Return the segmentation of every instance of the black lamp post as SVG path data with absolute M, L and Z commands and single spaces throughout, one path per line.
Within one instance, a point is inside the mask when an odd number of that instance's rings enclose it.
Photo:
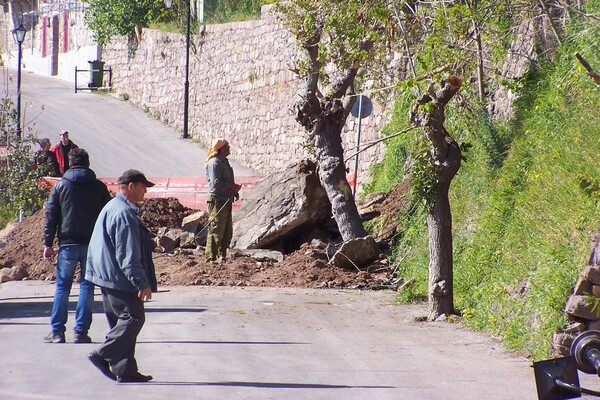
M 185 71 L 184 94 L 184 112 L 183 131 L 182 138 L 185 139 L 189 138 L 188 131 L 188 121 L 189 99 L 189 60 L 190 38 L 191 13 L 190 0 L 186 0 L 187 13 L 186 36 L 186 64 Z M 164 0 L 165 7 L 170 10 L 173 0 Z
M 13 37 L 18 45 L 18 51 L 17 86 L 17 124 L 16 131 L 17 139 L 20 140 L 21 138 L 21 75 L 22 53 L 22 44 L 25 38 L 26 30 L 21 21 L 18 26 L 12 30 Z

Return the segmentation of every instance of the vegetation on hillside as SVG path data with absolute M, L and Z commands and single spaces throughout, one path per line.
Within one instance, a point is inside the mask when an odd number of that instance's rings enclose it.
M 448 130 L 458 133 L 457 140 L 470 146 L 465 163 L 452 184 L 450 192 L 454 227 L 455 303 L 469 326 L 489 331 L 502 338 L 509 348 L 523 350 L 537 359 L 547 357 L 550 351 L 550 337 L 565 321 L 564 304 L 580 272 L 589 258 L 589 244 L 600 223 L 600 165 L 596 159 L 600 151 L 600 117 L 595 111 L 600 105 L 600 91 L 572 54 L 582 53 L 594 68 L 600 69 L 600 58 L 597 43 L 600 27 L 594 16 L 600 16 L 600 1 L 583 1 L 577 13 L 570 9 L 568 23 L 558 33 L 557 47 L 552 51 L 539 52 L 529 73 L 517 81 L 508 83 L 519 98 L 515 105 L 515 119 L 503 122 L 491 119 L 486 108 L 487 96 L 477 103 L 476 78 L 472 88 L 463 92 L 463 100 L 449 107 L 447 117 Z M 427 296 L 428 252 L 424 210 L 421 206 L 428 187 L 427 159 L 428 148 L 418 134 L 411 133 L 389 140 L 385 162 L 374 166 L 369 190 L 388 190 L 405 175 L 405 165 L 412 165 L 413 181 L 413 206 L 405 216 L 396 241 L 394 255 L 399 265 L 398 275 L 405 281 L 415 280 L 400 293 L 401 301 L 420 301 Z M 414 98 L 412 91 L 405 91 L 397 100 L 392 121 L 386 129 L 387 134 L 398 132 L 408 126 L 407 115 Z M 498 37 L 509 37 L 502 28 L 511 17 L 508 9 L 491 13 Z M 501 54 L 501 41 L 484 42 L 489 54 Z M 472 67 L 464 69 L 466 79 L 475 76 L 476 72 Z M 416 54 L 423 60 L 430 54 L 422 47 Z M 487 94 L 496 89 L 487 80 Z M 444 46 L 438 38 L 433 52 Z M 444 15 L 457 17 L 446 8 Z M 425 37 L 423 42 L 437 39 Z
M 16 110 L 11 99 L 3 97 L 0 101 L 0 144 L 2 149 L 0 153 L 0 229 L 4 228 L 8 223 L 18 219 L 21 210 L 25 216 L 31 215 L 42 208 L 46 195 L 46 190 L 38 184 L 39 180 L 43 175 L 44 168 L 30 168 L 32 164 L 32 154 L 29 145 L 16 138 L 15 128 L 16 124 Z M 31 142 L 36 140 L 34 136 L 24 130 L 28 135 L 27 140 Z

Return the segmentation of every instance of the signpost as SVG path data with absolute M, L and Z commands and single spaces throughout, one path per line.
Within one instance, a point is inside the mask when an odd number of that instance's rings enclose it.
M 354 170 L 353 195 L 357 194 L 356 193 L 356 189 L 358 177 L 358 163 L 360 146 L 361 124 L 362 119 L 370 116 L 373 110 L 373 106 L 372 102 L 368 96 L 362 95 L 358 95 L 356 100 L 351 110 L 351 115 L 358 119 L 357 129 L 356 136 L 356 152 Z

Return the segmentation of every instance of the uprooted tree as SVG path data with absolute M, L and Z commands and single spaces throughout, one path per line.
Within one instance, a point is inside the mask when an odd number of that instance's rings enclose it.
M 427 222 L 429 237 L 429 288 L 428 292 L 429 300 L 428 320 L 434 320 L 443 314 L 449 315 L 454 313 L 453 294 L 453 251 L 452 220 L 449 196 L 449 189 L 452 180 L 460 168 L 462 153 L 460 145 L 452 138 L 444 126 L 446 105 L 458 91 L 461 85 L 461 80 L 455 76 L 450 76 L 441 82 L 441 86 L 436 92 L 432 83 L 427 92 L 419 97 L 409 115 L 409 121 L 422 128 L 423 133 L 430 144 L 430 156 L 429 161 L 434 179 L 429 196 L 425 200 L 427 211 Z
M 382 59 L 388 48 L 389 40 L 392 35 L 390 14 L 384 3 L 378 0 L 331 0 L 327 1 L 297 0 L 280 3 L 276 9 L 282 22 L 295 36 L 302 57 L 293 70 L 303 83 L 293 107 L 296 119 L 308 132 L 308 146 L 314 153 L 318 167 L 319 179 L 332 205 L 332 213 L 344 241 L 366 236 L 346 175 L 341 134 L 347 118 L 356 99 L 355 95 L 357 80 L 364 81 L 365 66 Z

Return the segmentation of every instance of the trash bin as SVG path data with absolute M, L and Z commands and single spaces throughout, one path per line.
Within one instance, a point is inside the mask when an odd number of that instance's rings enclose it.
M 90 68 L 90 83 L 87 85 L 92 88 L 98 88 L 103 86 L 103 78 L 104 66 L 105 62 L 97 60 L 92 61 L 88 61 Z

